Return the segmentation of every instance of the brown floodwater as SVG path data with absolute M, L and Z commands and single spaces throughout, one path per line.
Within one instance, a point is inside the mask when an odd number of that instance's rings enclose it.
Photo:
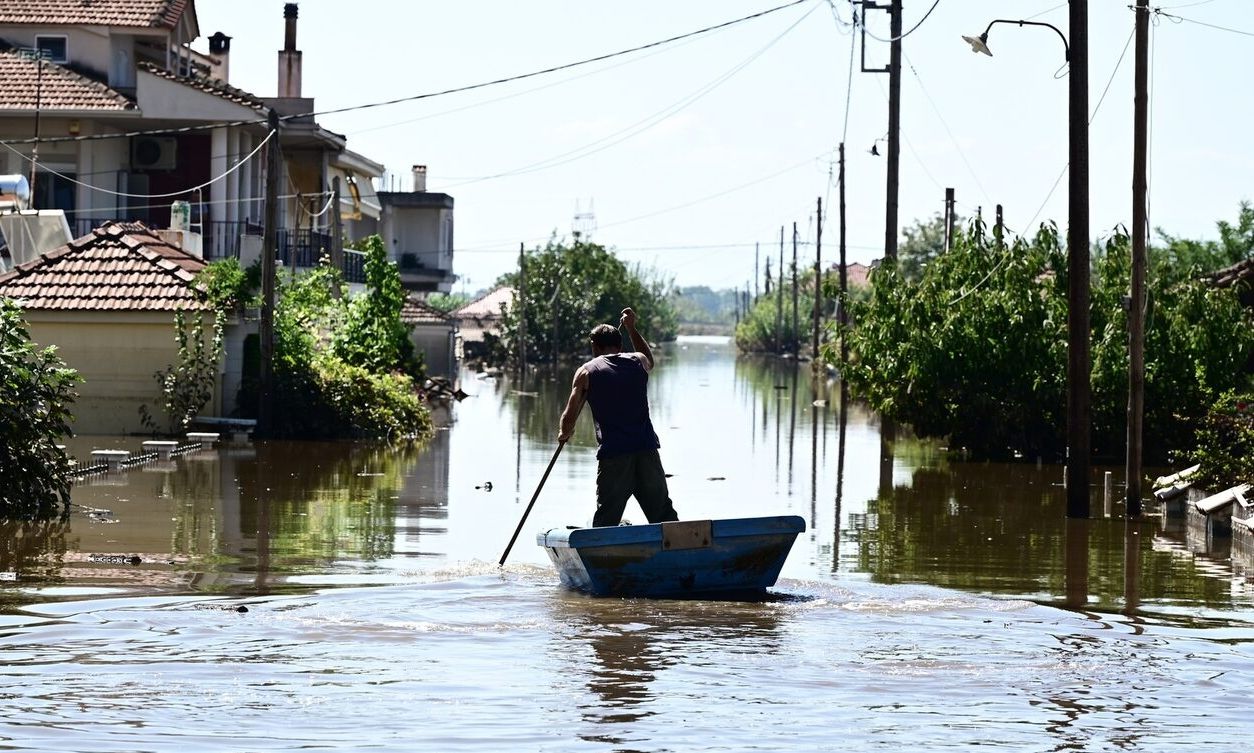
M 350 443 L 234 442 L 78 482 L 68 523 L 7 527 L 0 548 L 0 581 L 0 749 L 54 751 L 587 751 L 1048 750 L 1229 751 L 1243 749 L 1254 676 L 1254 593 L 1247 564 L 1228 545 L 1155 510 L 1131 524 L 1103 510 L 1103 468 L 1093 471 L 1093 518 L 1067 522 L 1059 465 L 955 462 L 938 444 L 900 436 L 885 443 L 877 416 L 841 398 L 838 384 L 792 362 L 738 357 L 722 338 L 688 338 L 664 349 L 649 389 L 675 506 L 684 519 L 796 514 L 808 521 L 769 599 L 758 602 L 593 598 L 565 591 L 534 538 L 536 531 L 591 521 L 594 442 L 588 416 L 557 461 L 503 569 L 496 565 L 555 449 L 556 425 L 571 375 L 544 372 L 519 379 L 463 374 L 467 399 L 440 412 L 442 429 L 422 447 L 382 448 Z M 93 448 L 139 449 L 140 437 L 77 437 L 69 448 L 82 458 Z

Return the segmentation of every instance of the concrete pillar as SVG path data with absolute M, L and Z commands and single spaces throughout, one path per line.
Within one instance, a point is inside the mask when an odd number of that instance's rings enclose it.
M 229 168 L 227 128 L 215 128 L 211 132 L 210 178 L 219 176 Z M 207 217 L 202 214 L 202 223 L 223 218 L 223 208 L 227 195 L 226 179 L 213 182 L 208 188 L 209 204 L 206 211 Z M 209 234 L 214 232 L 208 227 L 202 227 L 202 233 Z

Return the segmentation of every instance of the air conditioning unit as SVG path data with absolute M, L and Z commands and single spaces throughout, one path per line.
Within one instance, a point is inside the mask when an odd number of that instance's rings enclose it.
M 173 170 L 176 166 L 176 159 L 177 145 L 176 139 L 169 137 L 134 137 L 131 143 L 131 169 L 138 170 Z

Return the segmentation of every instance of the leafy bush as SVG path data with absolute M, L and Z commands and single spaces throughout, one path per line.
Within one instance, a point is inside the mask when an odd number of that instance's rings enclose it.
M 59 440 L 70 435 L 71 405 L 76 396 L 74 388 L 79 376 L 57 357 L 54 348 L 36 349 L 17 304 L 0 297 L 0 518 L 15 520 L 38 520 L 67 514 L 70 494 L 69 458 L 57 445 Z
M 1177 459 L 1183 462 L 1195 462 L 1200 464 L 1199 474 L 1193 481 L 1198 487 L 1218 491 L 1243 483 L 1254 481 L 1254 395 L 1227 391 L 1216 400 L 1199 423 L 1196 434 L 1196 449 L 1187 453 L 1180 452 Z
M 378 235 L 371 235 L 360 244 L 365 254 L 364 268 L 368 292 L 348 301 L 342 326 L 334 331 L 332 341 L 333 352 L 347 363 L 376 371 L 399 370 L 415 378 L 422 378 L 422 367 L 415 354 L 408 327 L 401 322 L 400 316 L 405 299 L 405 294 L 396 265 L 388 261 L 383 241 Z
M 187 429 L 204 406 L 212 399 L 223 348 L 225 313 L 221 310 L 208 314 L 212 319 L 212 338 L 209 344 L 205 343 L 205 316 L 201 314 L 189 329 L 184 312 L 180 310 L 175 313 L 175 339 L 178 349 L 178 361 L 153 375 L 160 388 L 163 408 L 169 423 L 167 428 L 169 433 Z M 139 409 L 142 424 L 156 431 L 156 420 L 146 405 L 141 405 Z

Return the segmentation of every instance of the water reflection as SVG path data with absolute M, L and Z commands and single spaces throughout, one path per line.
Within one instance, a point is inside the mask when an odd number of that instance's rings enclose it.
M 635 750 L 627 733 L 638 721 L 663 713 L 673 700 L 657 685 L 673 686 L 673 682 L 658 682 L 670 670 L 699 674 L 704 663 L 739 655 L 751 657 L 767 665 L 781 652 L 781 619 L 784 612 L 772 603 L 617 600 L 590 599 L 568 594 L 552 600 L 552 621 L 564 627 L 561 639 L 550 648 L 573 676 L 582 678 L 591 696 L 580 708 L 583 719 L 596 725 L 595 732 L 581 735 L 586 741 L 623 746 L 615 750 Z M 723 697 L 737 698 L 754 693 L 753 687 L 719 687 Z M 590 654 L 580 651 L 581 646 L 590 650 Z

